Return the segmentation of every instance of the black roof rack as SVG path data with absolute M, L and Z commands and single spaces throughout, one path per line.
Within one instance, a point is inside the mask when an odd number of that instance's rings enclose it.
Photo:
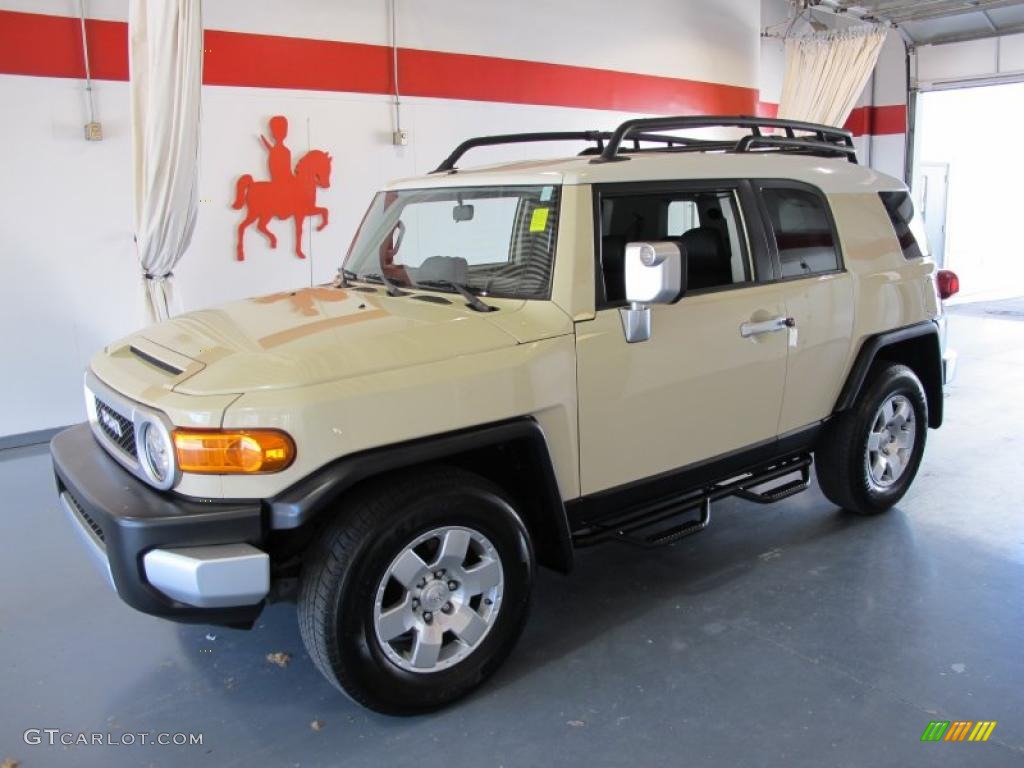
M 613 162 L 629 159 L 620 155 L 622 143 L 637 134 L 656 131 L 710 128 L 749 128 L 752 132 L 735 142 L 698 140 L 676 137 L 677 141 L 692 151 L 709 151 L 720 150 L 746 152 L 758 147 L 772 148 L 830 157 L 845 157 L 852 163 L 857 163 L 852 133 L 846 130 L 826 125 L 781 119 L 740 116 L 674 116 L 627 120 L 618 127 L 593 163 Z M 764 135 L 764 129 L 782 129 L 786 136 Z M 797 132 L 811 135 L 798 136 Z
M 613 132 L 589 130 L 587 131 L 555 132 L 541 132 L 510 134 L 474 137 L 462 142 L 431 174 L 456 171 L 456 164 L 467 151 L 478 147 L 521 143 L 559 141 L 586 141 L 595 143 L 595 147 L 584 152 L 589 153 L 604 152 L 606 142 L 614 136 Z M 634 132 L 628 139 L 634 143 L 634 148 L 639 149 L 639 142 L 653 142 L 668 146 L 683 145 L 685 140 L 681 137 L 656 135 L 645 132 Z
M 467 151 L 478 147 L 533 142 L 564 141 L 580 141 L 593 142 L 595 146 L 585 149 L 580 155 L 593 155 L 592 164 L 628 160 L 627 154 L 643 152 L 706 152 L 710 151 L 747 152 L 757 149 L 769 149 L 828 157 L 844 157 L 856 164 L 856 152 L 850 131 L 826 125 L 781 119 L 740 116 L 676 116 L 634 119 L 624 122 L 613 132 L 600 131 L 538 132 L 475 137 L 462 142 L 432 173 L 455 172 L 457 163 Z M 657 133 L 657 131 L 708 128 L 715 127 L 748 128 L 752 131 L 738 140 L 713 140 Z M 781 129 L 785 135 L 764 135 L 765 129 Z M 641 142 L 661 145 L 653 147 L 640 147 Z M 631 148 L 622 147 L 625 142 L 633 143 Z

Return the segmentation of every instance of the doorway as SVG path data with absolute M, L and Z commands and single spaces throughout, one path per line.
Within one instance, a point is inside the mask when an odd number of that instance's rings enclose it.
M 1021 244 L 1019 223 L 1022 217 L 1020 188 L 1024 170 L 1024 157 L 1017 135 L 1024 122 L 1024 82 L 924 92 L 919 95 L 917 105 L 917 135 L 913 183 L 915 204 L 922 213 L 932 255 L 939 264 L 958 273 L 962 292 L 955 298 L 961 302 L 1024 296 L 1024 248 Z

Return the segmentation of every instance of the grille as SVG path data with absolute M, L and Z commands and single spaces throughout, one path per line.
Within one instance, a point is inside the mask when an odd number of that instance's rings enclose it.
M 88 527 L 92 530 L 99 540 L 105 544 L 105 537 L 102 529 L 91 516 L 86 513 L 79 503 L 69 491 L 65 490 L 65 495 L 76 513 Z
M 131 457 L 137 459 L 134 426 L 131 421 L 112 409 L 96 397 L 95 401 L 98 426 L 107 438 L 116 445 L 125 453 Z

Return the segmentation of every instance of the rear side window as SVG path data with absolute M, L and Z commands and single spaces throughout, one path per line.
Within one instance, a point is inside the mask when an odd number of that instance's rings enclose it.
M 909 192 L 881 192 L 879 195 L 892 223 L 905 258 L 910 259 L 923 258 L 923 253 L 912 229 L 915 214 L 913 202 Z
M 762 188 L 762 196 L 767 210 L 778 251 L 782 278 L 791 278 L 835 271 L 839 269 L 839 261 L 833 231 L 824 200 L 819 195 L 803 189 L 783 188 Z

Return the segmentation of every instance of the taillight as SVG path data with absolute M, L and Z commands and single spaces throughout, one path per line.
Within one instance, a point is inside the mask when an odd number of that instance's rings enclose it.
M 937 282 L 938 292 L 940 299 L 945 300 L 958 293 L 960 289 L 959 277 L 951 270 L 942 269 L 937 272 Z

